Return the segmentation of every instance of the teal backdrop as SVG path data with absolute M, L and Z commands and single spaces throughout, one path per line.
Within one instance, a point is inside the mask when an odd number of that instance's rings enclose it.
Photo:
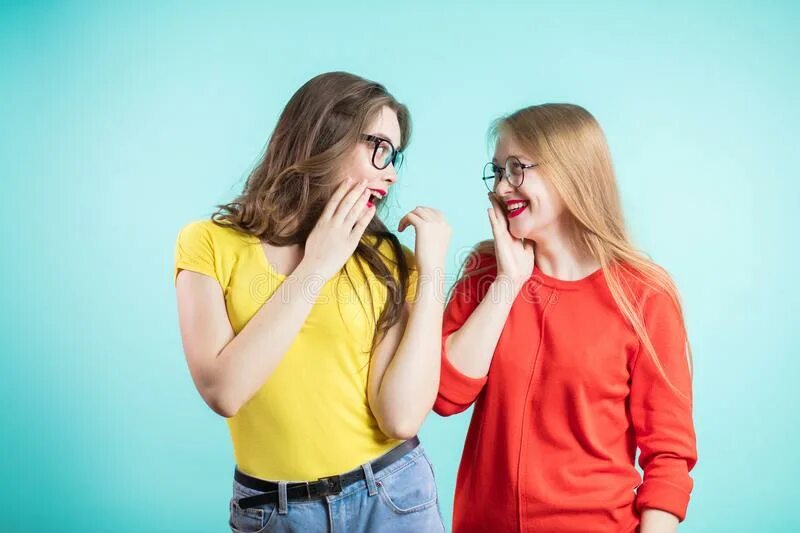
M 206 407 L 193 387 L 181 349 L 172 276 L 174 240 L 183 223 L 208 216 L 216 203 L 232 199 L 261 153 L 282 107 L 302 82 L 323 71 L 347 70 L 382 82 L 412 110 L 415 133 L 387 220 L 394 221 L 419 203 L 443 209 L 455 231 L 448 265 L 453 270 L 466 247 L 490 235 L 486 196 L 479 178 L 488 154 L 486 132 L 490 120 L 523 106 L 546 102 L 575 102 L 593 111 L 608 135 L 628 220 L 636 243 L 671 272 L 682 290 L 695 358 L 695 414 L 700 460 L 693 474 L 696 486 L 683 532 L 800 531 L 795 488 L 800 471 L 798 402 L 798 273 L 800 73 L 800 5 L 796 2 L 672 2 L 658 6 L 642 2 L 415 2 L 4 2 L 0 3 L 0 221 L 2 225 L 0 319 L 0 531 L 225 531 L 233 465 L 226 423 Z M 449 529 L 456 471 L 469 418 L 468 413 L 447 419 L 430 416 L 420 434 L 434 462 Z M 412 230 L 402 241 L 413 246 Z

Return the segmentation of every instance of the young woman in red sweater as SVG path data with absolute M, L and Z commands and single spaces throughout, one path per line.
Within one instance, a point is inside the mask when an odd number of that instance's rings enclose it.
M 488 211 L 494 239 L 480 243 L 465 265 L 464 273 L 455 286 L 444 316 L 441 383 L 434 411 L 446 417 L 475 405 L 457 478 L 453 532 L 671 532 L 684 519 L 693 483 L 689 474 L 697 459 L 692 413 L 691 358 L 677 289 L 666 272 L 633 247 L 626 230 L 606 139 L 594 117 L 579 105 L 547 104 L 520 110 L 494 124 L 495 152 L 484 176 L 492 206 Z M 644 479 L 634 466 L 637 449 Z

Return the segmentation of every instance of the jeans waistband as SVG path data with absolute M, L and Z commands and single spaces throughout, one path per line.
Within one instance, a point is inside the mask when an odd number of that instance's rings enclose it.
M 270 503 L 274 503 L 284 498 L 290 501 L 304 501 L 323 498 L 327 496 L 341 493 L 343 489 L 352 484 L 366 479 L 365 468 L 369 468 L 374 474 L 379 472 L 419 446 L 420 442 L 417 436 L 404 442 L 378 458 L 358 468 L 342 474 L 321 478 L 315 481 L 286 483 L 265 480 L 248 475 L 236 468 L 234 472 L 235 480 L 246 487 L 263 493 L 243 498 L 238 501 L 239 506 L 244 509 Z

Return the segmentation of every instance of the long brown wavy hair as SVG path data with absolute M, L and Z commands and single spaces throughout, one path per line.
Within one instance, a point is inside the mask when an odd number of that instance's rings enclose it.
M 632 244 L 625 223 L 610 153 L 605 136 L 597 120 L 584 108 L 571 104 L 543 104 L 524 108 L 495 121 L 490 128 L 490 140 L 496 141 L 499 135 L 510 135 L 522 148 L 527 156 L 534 158 L 540 166 L 540 171 L 552 184 L 564 202 L 569 222 L 570 236 L 580 249 L 586 251 L 599 262 L 613 298 L 623 316 L 630 325 L 663 377 L 669 381 L 645 327 L 640 307 L 642 303 L 628 283 L 628 278 L 635 279 L 646 287 L 667 294 L 680 314 L 685 333 L 685 324 L 678 290 L 668 273 Z M 491 261 L 478 268 L 481 256 L 494 256 L 494 240 L 477 243 L 462 267 L 462 275 L 478 275 L 494 268 Z M 687 363 L 692 366 L 691 346 L 686 338 Z M 685 397 L 684 393 L 671 384 L 674 391 Z
M 380 84 L 346 72 L 329 72 L 314 77 L 297 90 L 285 107 L 270 138 L 264 155 L 247 179 L 242 192 L 230 203 L 219 205 L 211 218 L 216 224 L 233 228 L 276 246 L 304 245 L 325 206 L 341 179 L 340 172 L 348 154 L 355 148 L 365 127 L 386 106 L 396 112 L 401 132 L 400 150 L 408 145 L 411 132 L 410 114 L 406 106 L 400 103 Z M 409 280 L 409 265 L 398 239 L 375 214 L 366 229 L 363 237 L 357 246 L 354 255 L 363 260 L 374 275 L 387 289 L 386 302 L 377 320 L 373 347 L 388 329 L 399 321 Z M 383 241 L 388 241 L 394 257 L 387 257 L 378 251 Z M 360 261 L 356 261 L 361 276 L 366 276 Z M 352 283 L 351 274 L 344 268 L 346 277 Z M 372 286 L 368 294 L 373 298 Z

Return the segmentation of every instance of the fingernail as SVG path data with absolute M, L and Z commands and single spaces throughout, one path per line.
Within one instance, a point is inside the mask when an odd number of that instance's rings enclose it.
M 367 203 L 367 204 L 369 208 L 373 207 L 374 204 L 373 203 L 370 199 Z

